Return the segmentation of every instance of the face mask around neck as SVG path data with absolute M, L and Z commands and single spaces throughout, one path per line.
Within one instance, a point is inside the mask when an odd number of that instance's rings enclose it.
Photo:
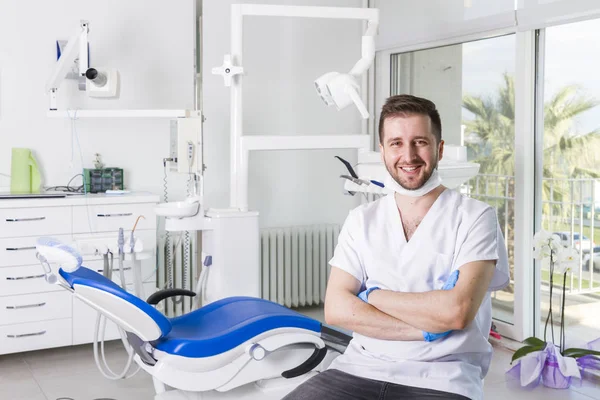
M 385 187 L 390 190 L 404 196 L 415 197 L 419 197 L 423 196 L 427 194 L 436 188 L 441 184 L 441 179 L 438 172 L 438 168 L 435 168 L 432 174 L 424 185 L 418 189 L 414 190 L 406 189 L 396 182 L 389 172 L 386 175 L 383 182 Z

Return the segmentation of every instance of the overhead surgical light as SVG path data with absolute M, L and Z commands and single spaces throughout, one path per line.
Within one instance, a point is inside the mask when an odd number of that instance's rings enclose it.
M 248 211 L 248 171 L 249 155 L 251 151 L 270 150 L 364 149 L 370 148 L 371 138 L 368 134 L 327 135 L 243 135 L 243 102 L 242 89 L 246 70 L 243 65 L 243 21 L 245 17 L 256 16 L 359 20 L 367 22 L 367 27 L 362 39 L 361 58 L 348 73 L 330 72 L 321 76 L 314 82 L 314 86 L 326 105 L 333 106 L 340 110 L 353 103 L 358 108 L 363 118 L 368 118 L 369 114 L 360 96 L 360 77 L 372 66 L 375 55 L 374 38 L 377 32 L 379 21 L 379 10 L 375 8 L 296 6 L 261 4 L 231 4 L 231 53 L 225 55 L 222 66 L 212 68 L 212 73 L 223 77 L 225 86 L 231 90 L 230 116 L 230 205 L 232 209 Z
M 323 101 L 327 106 L 335 106 L 338 111 L 343 109 L 353 103 L 358 109 L 364 119 L 369 119 L 369 114 L 367 109 L 360 96 L 360 92 L 359 77 L 369 69 L 373 62 L 375 55 L 375 50 L 374 37 L 377 32 L 378 20 L 369 20 L 367 30 L 365 34 L 362 38 L 362 56 L 349 73 L 345 74 L 334 72 L 330 72 L 323 75 L 314 82 L 316 90 Z
M 352 103 L 356 106 L 364 119 L 369 119 L 369 113 L 360 95 L 360 78 L 371 66 L 375 57 L 375 37 L 377 33 L 379 21 L 379 13 L 377 9 L 368 8 L 322 7 L 282 6 L 266 5 L 244 5 L 240 8 L 239 15 L 232 13 L 232 50 L 240 48 L 242 40 L 242 15 L 257 15 L 297 17 L 344 19 L 367 20 L 367 30 L 362 37 L 361 58 L 348 73 L 330 72 L 324 74 L 314 81 L 316 91 L 327 106 L 334 106 L 338 110 L 342 110 Z M 223 65 L 213 68 L 212 73 L 223 76 L 226 87 L 236 86 L 236 75 L 244 75 L 244 67 L 238 64 L 242 58 L 226 54 Z M 241 49 L 232 53 L 241 55 Z
M 315 81 L 316 91 L 327 106 L 335 106 L 338 111 L 343 109 L 353 103 L 355 104 L 364 119 L 369 118 L 369 114 L 359 94 L 360 87 L 356 78 L 349 74 L 341 74 L 337 72 L 330 72 L 322 76 Z

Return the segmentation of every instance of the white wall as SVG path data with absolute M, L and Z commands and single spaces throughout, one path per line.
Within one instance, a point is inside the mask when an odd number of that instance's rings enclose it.
M 169 2 L 158 0 L 106 0 L 100 3 L 89 0 L 62 0 L 44 1 L 22 0 L 1 0 L 0 5 L 0 173 L 10 173 L 10 152 L 12 147 L 28 147 L 33 149 L 41 165 L 46 185 L 65 185 L 72 176 L 81 172 L 80 155 L 75 147 L 75 161 L 71 164 L 71 120 L 47 118 L 48 100 L 43 88 L 56 59 L 55 40 L 69 38 L 78 28 L 81 18 L 90 21 L 89 39 L 91 66 L 111 66 L 119 70 L 122 84 L 118 100 L 88 98 L 77 90 L 75 81 L 65 81 L 59 93 L 59 107 L 79 108 L 154 109 L 193 109 L 194 103 L 195 0 L 181 0 Z M 92 167 L 93 153 L 100 152 L 107 166 L 124 167 L 127 186 L 132 189 L 162 193 L 163 158 L 168 155 L 169 120 L 111 119 L 80 119 L 74 124 L 78 133 L 84 167 Z M 8 182 L 0 175 L 0 186 L 8 186 Z M 172 182 L 182 182 L 184 177 L 172 177 Z
M 327 20 L 271 17 L 245 17 L 244 24 L 244 134 L 292 135 L 361 133 L 361 121 L 357 110 L 351 107 L 339 112 L 324 105 L 314 91 L 313 81 L 323 73 L 331 71 L 348 72 L 360 57 L 360 40 L 363 30 L 361 21 Z M 350 209 L 358 204 L 358 199 L 343 195 L 343 184 L 338 175 L 346 173 L 345 168 L 333 155 L 339 155 L 354 163 L 356 159 L 355 150 L 331 151 L 295 151 L 257 152 L 250 155 L 249 207 L 260 212 L 262 226 L 282 226 L 328 222 L 341 223 Z M 203 5 L 203 112 L 206 118 L 204 126 L 206 175 L 206 202 L 208 206 L 225 207 L 229 205 L 229 121 L 230 90 L 225 87 L 221 76 L 211 74 L 211 68 L 222 65 L 224 55 L 230 52 L 230 4 L 235 3 L 253 3 L 361 7 L 362 0 L 233 1 L 229 0 L 204 0 Z
M 514 0 L 428 0 L 424 1 L 406 0 L 373 0 L 374 7 L 379 8 L 381 12 L 380 31 L 375 43 L 378 50 L 389 49 L 455 38 L 467 35 L 514 27 L 515 22 Z

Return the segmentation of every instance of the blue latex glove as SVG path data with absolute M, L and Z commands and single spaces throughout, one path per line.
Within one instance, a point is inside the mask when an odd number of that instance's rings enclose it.
M 459 276 L 459 270 L 456 270 L 450 275 L 443 286 L 441 290 L 449 290 L 455 287 L 457 281 Z M 452 331 L 448 331 L 440 333 L 435 333 L 423 332 L 423 336 L 426 342 L 431 342 L 437 340 L 444 337 L 448 336 Z
M 449 290 L 455 287 L 457 281 L 459 276 L 459 270 L 455 270 L 448 278 L 443 286 L 441 290 Z
M 361 292 L 357 295 L 360 299 L 366 303 L 368 303 L 368 296 L 370 293 L 371 292 L 375 290 L 380 289 L 379 287 L 371 287 Z
M 423 335 L 425 341 L 430 342 L 437 340 L 444 337 L 448 336 L 452 331 L 448 331 L 441 333 L 433 333 L 425 332 L 424 330 Z

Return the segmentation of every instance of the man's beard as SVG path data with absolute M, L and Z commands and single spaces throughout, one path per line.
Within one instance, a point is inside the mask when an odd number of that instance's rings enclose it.
M 424 171 L 423 179 L 418 182 L 416 186 L 413 186 L 415 182 L 404 182 L 401 178 L 401 172 L 397 171 L 401 168 L 397 168 L 394 166 L 392 172 L 389 167 L 386 161 L 385 164 L 386 168 L 392 178 L 402 187 L 407 190 L 417 190 L 424 186 L 425 184 L 430 178 L 434 171 L 438 165 L 438 161 L 437 156 L 432 168 L 428 171 Z M 420 169 L 424 169 L 424 165 L 421 165 Z

